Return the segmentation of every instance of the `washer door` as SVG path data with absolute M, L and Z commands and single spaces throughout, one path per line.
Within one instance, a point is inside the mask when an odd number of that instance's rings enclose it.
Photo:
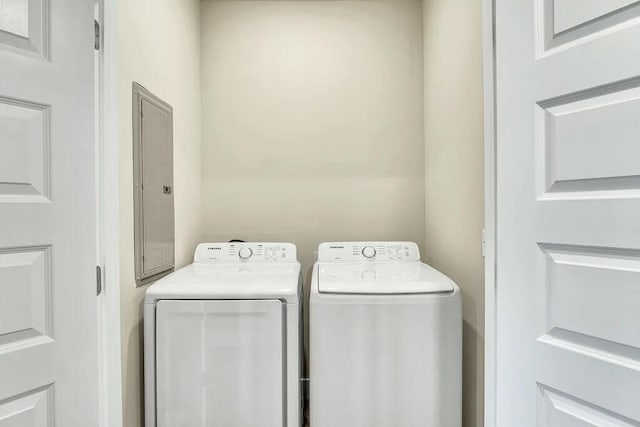
M 156 314 L 156 329 L 157 427 L 194 426 L 281 427 L 283 423 L 283 348 L 284 344 L 282 303 L 277 300 L 223 300 L 184 301 L 164 300 L 157 303 Z

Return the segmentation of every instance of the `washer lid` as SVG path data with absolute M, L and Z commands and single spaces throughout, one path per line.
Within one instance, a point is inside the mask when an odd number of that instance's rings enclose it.
M 448 277 L 431 267 L 418 261 L 413 262 L 393 263 L 318 263 L 318 290 L 322 293 L 353 294 L 409 294 L 450 292 L 454 290 L 453 282 Z

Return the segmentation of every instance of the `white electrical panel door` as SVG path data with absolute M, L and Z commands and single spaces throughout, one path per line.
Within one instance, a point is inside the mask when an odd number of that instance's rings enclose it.
M 143 272 L 145 276 L 152 275 L 166 270 L 173 267 L 174 253 L 174 219 L 173 194 L 173 166 L 172 129 L 171 114 L 160 106 L 142 98 L 141 102 L 142 120 L 141 134 L 142 140 L 142 168 L 143 236 Z
M 282 427 L 284 408 L 283 333 L 284 327 L 282 302 L 275 300 L 217 300 L 188 301 L 164 300 L 157 303 L 156 314 L 156 326 L 157 426 L 221 427 L 225 426 L 244 427 Z
M 135 235 L 136 279 L 138 284 L 145 284 L 173 271 L 174 265 L 174 246 L 175 238 L 173 180 L 173 116 L 172 107 L 135 82 L 133 86 L 134 106 L 134 163 Z

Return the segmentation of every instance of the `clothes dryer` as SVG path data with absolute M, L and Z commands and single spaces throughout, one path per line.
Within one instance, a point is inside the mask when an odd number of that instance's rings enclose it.
M 193 263 L 163 278 L 147 289 L 144 306 L 145 356 L 145 415 L 147 427 L 205 426 L 268 427 L 299 427 L 301 418 L 300 372 L 301 332 L 301 276 L 295 245 L 288 243 L 204 243 L 197 247 Z

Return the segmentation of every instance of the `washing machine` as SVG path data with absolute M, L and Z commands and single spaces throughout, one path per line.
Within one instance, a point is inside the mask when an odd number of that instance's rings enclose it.
M 197 246 L 193 264 L 180 269 L 150 286 L 146 292 L 144 304 L 144 345 L 145 413 L 146 427 L 299 427 L 301 418 L 300 366 L 301 360 L 301 311 L 302 283 L 295 245 L 288 243 L 205 243 Z
M 461 427 L 462 319 L 460 290 L 452 280 L 437 270 L 421 262 L 418 246 L 411 242 L 334 242 L 320 244 L 313 271 L 310 300 L 310 412 L 311 427 Z

